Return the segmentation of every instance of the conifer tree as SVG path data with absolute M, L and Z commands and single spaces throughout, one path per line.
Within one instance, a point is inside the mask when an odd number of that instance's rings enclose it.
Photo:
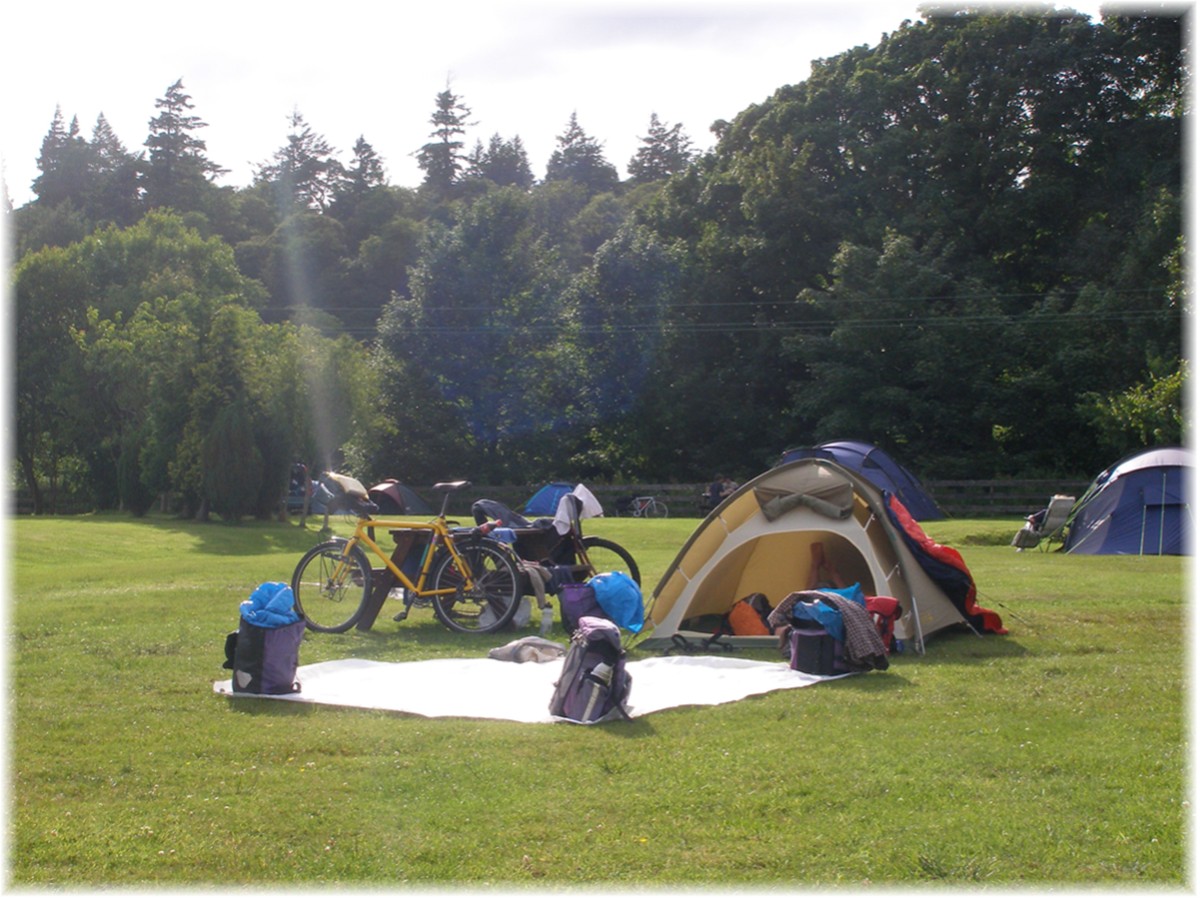
M 533 187 L 534 178 L 529 162 L 527 153 L 519 136 L 510 141 L 504 141 L 499 134 L 493 134 L 486 149 L 477 141 L 476 146 L 468 160 L 467 176 L 471 178 L 487 179 L 499 186 L 512 186 L 527 190 Z
M 208 124 L 190 112 L 194 107 L 191 97 L 184 90 L 182 80 L 177 80 L 155 104 L 160 113 L 150 121 L 150 132 L 145 142 L 149 155 L 145 178 L 147 202 L 152 208 L 170 206 L 184 211 L 197 208 L 205 189 L 211 181 L 228 171 L 209 160 L 206 155 L 206 143 L 194 134 Z
M 572 111 L 566 131 L 557 138 L 558 147 L 551 156 L 547 167 L 546 182 L 570 180 L 585 186 L 592 195 L 615 189 L 619 180 L 616 168 L 604 158 L 602 145 L 586 133 L 579 124 L 576 113 Z
M 274 154 L 271 161 L 260 166 L 256 178 L 257 183 L 269 183 L 275 186 L 277 199 L 284 213 L 296 206 L 323 211 L 327 209 L 339 184 L 344 176 L 344 169 L 334 156 L 335 152 L 323 136 L 314 132 L 298 110 L 294 110 L 289 119 L 291 130 L 286 144 Z
M 50 129 L 43 140 L 38 160 L 40 174 L 33 182 L 33 189 L 40 202 L 48 206 L 56 206 L 74 198 L 77 206 L 89 179 L 89 162 L 91 153 L 86 140 L 82 137 L 77 117 L 73 117 L 68 125 L 64 124 L 61 108 L 56 107 Z
M 132 225 L 141 214 L 140 193 L 140 157 L 130 153 L 118 137 L 101 111 L 93 128 L 90 150 L 90 164 L 93 183 L 90 192 L 93 216 L 98 221 L 108 221 L 123 225 Z
M 346 171 L 344 184 L 350 193 L 360 196 L 377 187 L 383 186 L 387 181 L 383 162 L 371 145 L 360 135 L 353 148 L 353 162 Z
M 677 123 L 669 129 L 661 123 L 656 113 L 652 113 L 650 119 L 649 134 L 641 139 L 642 143 L 628 164 L 628 171 L 633 181 L 643 183 L 663 180 L 685 169 L 693 157 L 690 140 L 682 130 L 682 123 Z
M 448 88 L 436 96 L 436 109 L 430 120 L 435 130 L 429 134 L 432 140 L 421 147 L 416 154 L 419 167 L 425 172 L 424 184 L 441 196 L 447 196 L 459 182 L 466 166 L 466 158 L 463 152 L 463 139 L 472 110 L 463 104 L 462 99 Z

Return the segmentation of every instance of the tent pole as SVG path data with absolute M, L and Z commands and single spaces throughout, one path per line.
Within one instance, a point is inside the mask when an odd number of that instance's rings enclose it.
M 925 652 L 923 632 L 920 621 L 919 611 L 915 595 L 910 592 L 910 599 L 911 607 L 914 623 L 914 628 L 915 644 L 918 654 L 923 656 Z
M 1166 484 L 1167 478 L 1165 469 L 1162 475 L 1162 489 L 1160 497 L 1160 515 L 1158 549 L 1158 556 L 1163 556 L 1163 547 L 1165 524 L 1166 494 Z

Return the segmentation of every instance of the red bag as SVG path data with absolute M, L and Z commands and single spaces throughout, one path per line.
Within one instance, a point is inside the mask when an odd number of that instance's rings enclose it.
M 900 603 L 895 598 L 880 596 L 869 596 L 865 598 L 866 608 L 879 633 L 885 647 L 890 654 L 893 647 L 895 625 L 901 613 Z

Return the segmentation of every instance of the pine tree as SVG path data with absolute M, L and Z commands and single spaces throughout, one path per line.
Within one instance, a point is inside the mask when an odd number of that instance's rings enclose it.
M 577 114 L 572 112 L 566 132 L 557 138 L 558 148 L 552 155 L 547 166 L 546 182 L 569 180 L 585 186 L 592 195 L 614 190 L 619 182 L 617 169 L 604 158 L 601 144 L 586 134 L 578 123 Z
M 387 181 L 383 162 L 369 142 L 361 135 L 353 147 L 353 162 L 346 172 L 345 184 L 350 193 L 360 196 L 377 187 L 383 186 Z
M 519 136 L 510 141 L 504 141 L 499 134 L 493 134 L 485 151 L 481 142 L 477 142 L 474 151 L 468 159 L 467 177 L 489 180 L 499 186 L 514 186 L 527 190 L 533 187 L 534 177 L 529 162 L 527 153 Z
M 298 110 L 294 110 L 289 119 L 291 130 L 286 145 L 274 154 L 271 162 L 260 165 L 255 182 L 274 184 L 281 211 L 285 213 L 295 206 L 323 211 L 327 209 L 345 174 L 344 168 L 334 157 L 334 151 L 322 135 L 313 132 Z
M 145 142 L 149 155 L 146 177 L 146 195 L 150 207 L 172 206 L 183 211 L 197 208 L 205 187 L 214 179 L 228 172 L 205 157 L 206 144 L 193 133 L 208 125 L 190 112 L 193 108 L 190 95 L 184 92 L 182 80 L 178 80 L 168 88 L 164 97 L 154 101 L 159 114 L 150 121 L 150 133 Z
M 642 143 L 628 164 L 628 171 L 633 182 L 644 183 L 663 180 L 685 169 L 694 156 L 690 140 L 682 130 L 682 123 L 677 123 L 669 129 L 661 123 L 656 113 L 652 113 L 650 119 L 649 134 L 641 139 Z
M 92 182 L 90 194 L 92 216 L 98 221 L 110 221 L 125 226 L 133 224 L 141 214 L 139 177 L 140 157 L 127 151 L 102 112 L 98 116 L 92 132 L 90 162 Z
M 462 138 L 469 124 L 467 120 L 472 111 L 448 88 L 436 96 L 436 109 L 429 122 L 435 127 L 430 136 L 433 140 L 423 145 L 416 155 L 420 167 L 425 173 L 424 184 L 442 196 L 448 196 L 461 179 L 466 163 Z
M 49 206 L 56 206 L 69 200 L 79 206 L 88 184 L 91 152 L 86 140 L 81 136 L 77 117 L 73 117 L 69 125 L 65 125 L 61 109 L 56 107 L 50 129 L 43 140 L 38 160 L 38 166 L 41 173 L 33 182 L 33 189 L 40 203 Z

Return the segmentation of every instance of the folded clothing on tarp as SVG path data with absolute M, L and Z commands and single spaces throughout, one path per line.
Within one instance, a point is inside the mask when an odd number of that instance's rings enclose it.
M 303 687 L 299 693 L 274 696 L 270 699 L 402 712 L 429 717 L 463 717 L 538 723 L 559 721 L 547 709 L 563 661 L 517 663 L 485 658 L 481 659 L 442 659 L 394 663 L 355 659 L 338 660 L 301 666 L 296 675 Z M 793 671 L 787 664 L 714 656 L 672 656 L 633 661 L 626 666 L 634 680 L 627 710 L 632 718 L 675 707 L 722 704 L 777 690 L 803 687 L 832 678 Z M 213 683 L 215 693 L 233 695 L 229 680 Z

